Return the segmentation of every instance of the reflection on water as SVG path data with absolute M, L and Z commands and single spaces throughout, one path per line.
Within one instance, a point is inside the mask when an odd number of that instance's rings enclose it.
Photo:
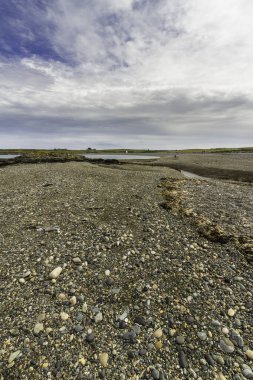
M 9 159 L 14 158 L 20 156 L 18 155 L 14 155 L 10 154 L 6 155 L 1 155 L 0 153 L 0 159 Z
M 111 154 L 113 155 L 107 154 L 85 154 L 85 157 L 95 159 L 113 159 L 122 160 L 126 159 L 130 160 L 135 159 L 158 159 L 159 157 L 160 156 L 142 155 L 123 154 Z

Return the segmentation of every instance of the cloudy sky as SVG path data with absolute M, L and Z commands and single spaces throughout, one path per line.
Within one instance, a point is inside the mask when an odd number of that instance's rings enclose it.
M 108 148 L 125 147 L 132 148 L 169 149 L 197 147 L 253 146 L 253 0 L 43 0 L 0 0 L 0 148 L 32 147 L 37 148 Z

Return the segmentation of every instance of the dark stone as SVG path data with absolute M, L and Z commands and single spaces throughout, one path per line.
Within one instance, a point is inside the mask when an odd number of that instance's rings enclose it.
M 119 321 L 119 329 L 123 329 L 127 328 L 127 324 L 124 320 L 120 320 L 122 321 Z
M 179 360 L 179 364 L 181 368 L 187 368 L 188 366 L 187 357 L 184 351 L 183 350 L 179 350 L 178 352 Z
M 153 378 L 154 379 L 159 380 L 160 376 L 159 371 L 153 368 L 151 372 L 151 374 Z
M 114 284 L 114 280 L 112 278 L 108 277 L 107 279 L 106 277 L 105 284 L 108 286 L 112 286 Z
M 205 357 L 205 358 L 209 365 L 214 366 L 215 365 L 215 361 L 214 360 L 210 354 L 206 354 Z
M 85 340 L 89 343 L 93 342 L 94 340 L 94 334 L 92 333 L 88 334 L 87 333 Z
M 141 356 L 145 356 L 147 354 L 147 350 L 145 349 L 141 349 L 139 352 L 140 357 Z
M 126 332 L 123 336 L 123 340 L 127 343 L 132 343 L 130 344 L 136 343 L 136 335 L 134 331 L 128 331 L 130 332 Z
M 135 316 L 134 323 L 144 326 L 146 323 L 146 321 L 144 317 L 142 316 L 137 316 L 136 318 Z

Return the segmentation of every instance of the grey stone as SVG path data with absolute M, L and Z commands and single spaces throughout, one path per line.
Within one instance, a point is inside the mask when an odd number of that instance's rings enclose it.
M 179 364 L 181 368 L 187 368 L 188 366 L 187 356 L 186 355 L 184 351 L 180 350 L 178 353 L 179 359 Z
M 235 348 L 233 343 L 227 338 L 222 339 L 224 340 L 220 340 L 220 347 L 222 351 L 226 353 L 230 353 L 234 352 Z
M 154 379 L 159 380 L 160 376 L 159 371 L 153 368 L 151 372 L 151 374 L 153 378 Z

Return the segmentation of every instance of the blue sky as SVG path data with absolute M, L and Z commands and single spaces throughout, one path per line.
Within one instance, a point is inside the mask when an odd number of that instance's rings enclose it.
M 253 145 L 253 83 L 253 54 L 252 26 L 253 3 L 249 0 L 150 0 L 0 0 L 0 148 L 31 147 L 55 148 L 118 147 L 165 149 L 197 147 L 244 146 Z

